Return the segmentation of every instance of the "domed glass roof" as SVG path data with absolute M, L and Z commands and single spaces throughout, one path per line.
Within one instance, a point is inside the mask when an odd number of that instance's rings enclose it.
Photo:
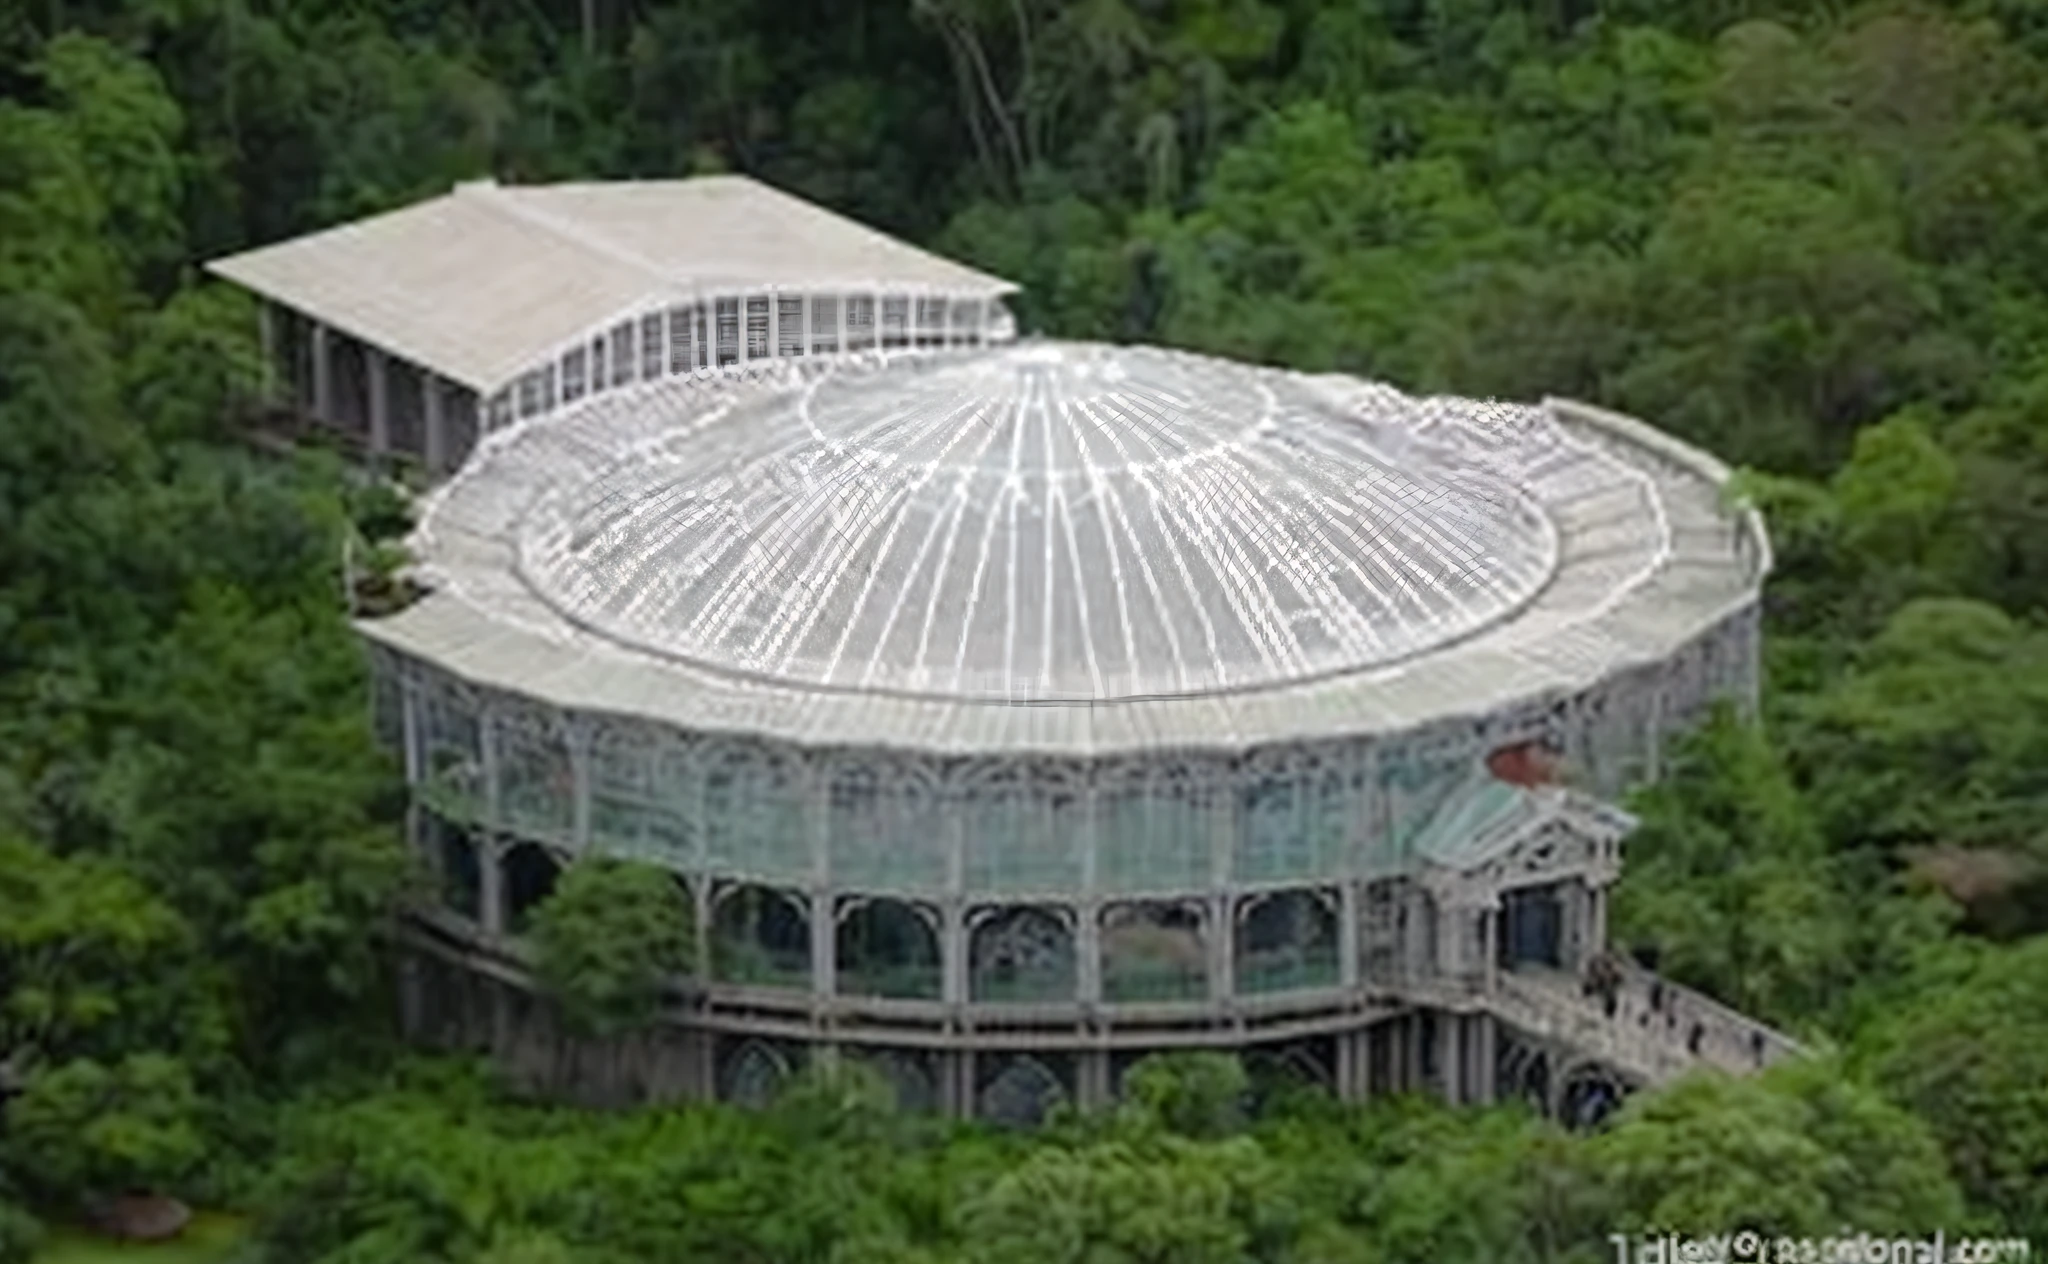
M 637 649 L 792 686 L 1019 702 L 1083 702 L 1248 690 L 1389 664 L 1469 635 L 1511 613 L 1541 590 L 1557 563 L 1557 532 L 1531 499 L 1507 481 L 1429 441 L 1421 404 L 1386 391 L 1383 416 L 1355 416 L 1300 378 L 1158 349 L 1025 343 L 929 363 L 826 375 L 800 388 L 748 400 L 703 423 L 678 427 L 613 461 L 600 475 L 543 490 L 519 524 L 519 573 L 539 597 L 582 628 Z

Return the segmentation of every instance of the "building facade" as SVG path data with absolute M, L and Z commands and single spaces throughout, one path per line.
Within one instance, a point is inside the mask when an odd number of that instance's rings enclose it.
M 420 1038 L 486 1047 L 537 1084 L 602 1098 L 668 1093 L 757 1102 L 818 1057 L 872 1063 L 910 1107 L 1029 1123 L 1058 1102 L 1103 1104 L 1138 1057 L 1173 1048 L 1227 1048 L 1350 1096 L 1429 1088 L 1459 1102 L 1525 1097 L 1559 1118 L 1590 1123 L 1632 1089 L 1705 1065 L 1746 1072 L 1794 1051 L 1782 1035 L 1635 967 L 1614 962 L 1588 990 L 1631 820 L 1611 804 L 1718 702 L 1754 707 L 1767 542 L 1756 514 L 1723 505 L 1724 468 L 1635 421 L 1562 400 L 1524 407 L 1410 397 L 1370 383 L 1280 372 L 1155 349 L 1014 342 L 995 281 L 949 277 L 953 292 L 920 298 L 913 283 L 738 285 L 679 302 L 684 276 L 487 375 L 473 442 L 367 414 L 373 451 L 416 435 L 453 473 L 424 503 L 413 545 L 426 598 L 361 626 L 374 658 L 378 723 L 414 787 L 413 836 L 441 883 L 414 920 L 405 1021 Z M 695 914 L 697 973 L 676 981 L 656 1030 L 602 1046 L 567 1039 L 528 981 L 520 930 L 565 867 L 592 853 L 637 858 L 670 870 Z M 832 260 L 750 246 L 829 279 Z

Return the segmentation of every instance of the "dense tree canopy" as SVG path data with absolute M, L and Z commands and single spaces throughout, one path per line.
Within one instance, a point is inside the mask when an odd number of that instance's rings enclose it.
M 2048 960 L 2048 11 L 2028 0 L 1545 0 L 1086 0 L 406 2 L 390 0 L 69 0 L 0 8 L 0 1263 L 26 1259 L 35 1215 L 63 1222 L 95 1195 L 148 1185 L 251 1212 L 257 1257 L 282 1263 L 623 1264 L 627 1261 L 1604 1261 L 1611 1231 L 1696 1219 L 1701 1229 L 2048 1232 Z M 515 1102 L 464 1066 L 401 1061 L 385 1043 L 389 973 L 379 932 L 421 883 L 400 843 L 397 772 L 369 735 L 362 667 L 340 603 L 342 541 L 402 532 L 404 503 L 314 452 L 277 460 L 240 442 L 263 369 L 246 300 L 196 279 L 198 261 L 444 191 L 455 180 L 659 176 L 741 169 L 1021 282 L 1024 326 L 1074 337 L 1150 340 L 1470 395 L 1574 395 L 1643 415 L 1737 464 L 1775 533 L 1765 728 L 1716 720 L 1643 795 L 1613 925 L 1670 972 L 1834 1051 L 1751 1081 L 1697 1079 L 1637 1101 L 1598 1137 L 1570 1138 L 1512 1108 L 1460 1114 L 1409 1101 L 1355 1108 L 1251 1087 L 1227 1061 L 1164 1058 L 1133 1075 L 1130 1107 L 1023 1138 L 892 1116 L 874 1083 L 823 1077 L 763 1116 L 696 1107 L 588 1115 Z M 536 962 L 556 1003 L 597 1033 L 644 1024 L 694 942 L 688 907 L 660 873 L 612 864 L 573 868 L 535 923 Z

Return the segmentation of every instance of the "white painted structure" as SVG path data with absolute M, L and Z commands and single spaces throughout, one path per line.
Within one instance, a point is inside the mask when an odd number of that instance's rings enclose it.
M 1768 542 L 1756 513 L 1724 503 L 1725 468 L 1633 420 L 1561 399 L 1525 406 L 1436 398 L 1152 348 L 1019 342 L 1001 300 L 1015 288 L 737 176 L 684 181 L 512 188 L 487 184 L 212 266 L 270 301 L 266 327 L 298 409 L 440 474 L 411 543 L 426 596 L 360 628 L 372 652 L 380 734 L 404 756 L 415 841 L 440 876 L 444 906 L 419 909 L 405 1023 L 419 1036 L 476 1043 L 554 1089 L 760 1099 L 809 1056 L 868 1059 L 914 1104 L 1000 1119 L 1036 1119 L 1053 1101 L 1107 1102 L 1131 1061 L 1160 1049 L 1226 1047 L 1292 1067 L 1347 1096 L 1427 1087 L 1460 1102 L 1518 1096 L 1585 1123 L 1626 1090 L 1702 1067 L 1749 1071 L 1795 1050 L 1782 1035 L 1633 967 L 1597 1000 L 1578 981 L 1607 943 L 1607 902 L 1632 820 L 1609 804 L 1719 700 L 1754 708 Z M 696 915 L 698 974 L 676 982 L 666 1020 L 629 1050 L 565 1043 L 530 988 L 520 923 L 563 867 L 587 855 L 633 856 L 670 870 Z M 1562 782 L 1505 773 L 1541 750 L 1565 769 Z
M 265 340 L 290 407 L 352 435 L 372 454 L 407 453 L 437 475 L 458 467 L 483 433 L 651 380 L 710 384 L 778 369 L 790 360 L 978 346 L 1013 339 L 1016 329 L 1002 301 L 1016 286 L 922 251 L 744 176 L 714 176 L 670 181 L 511 187 L 482 181 L 401 210 L 213 262 L 208 270 L 263 297 Z
M 421 842 L 460 879 L 442 944 L 466 972 L 505 964 L 517 916 L 555 867 L 592 853 L 635 856 L 674 870 L 696 908 L 707 975 L 675 1015 L 675 1091 L 757 1098 L 811 1047 L 875 1059 L 914 1101 L 1020 1119 L 1060 1096 L 1105 1101 L 1127 1061 L 1151 1050 L 1205 1045 L 1272 1052 L 1348 1094 L 1430 1085 L 1460 1101 L 1526 1094 L 1569 1116 L 1693 1065 L 1756 1067 L 1789 1051 L 1785 1038 L 1658 980 L 1623 990 L 1613 1017 L 1576 993 L 1578 973 L 1606 943 L 1606 901 L 1631 820 L 1599 799 L 1654 773 L 1664 747 L 1718 699 L 1754 704 L 1758 589 L 1770 556 L 1756 515 L 1722 506 L 1723 468 L 1627 419 L 1562 401 L 1522 407 L 1433 398 L 1149 348 L 1025 343 L 918 358 L 842 360 L 711 394 L 655 383 L 508 428 L 427 501 L 414 545 L 430 595 L 361 629 L 377 649 L 385 722 L 429 811 Z M 1489 770 L 1489 756 L 1535 744 L 1563 758 L 1572 786 L 1511 786 Z M 444 976 L 416 1005 L 448 1009 L 461 989 Z M 511 1018 L 507 1049 L 553 1047 Z

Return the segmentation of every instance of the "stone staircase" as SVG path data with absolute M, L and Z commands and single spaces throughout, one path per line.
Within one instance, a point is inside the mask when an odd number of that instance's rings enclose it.
M 1698 1068 L 1711 1067 L 1734 1074 L 1750 1074 L 1801 1051 L 1792 1039 L 1698 992 L 1674 984 L 1647 970 L 1625 965 L 1611 1012 L 1602 998 L 1585 995 L 1578 979 L 1567 972 L 1524 968 L 1500 972 L 1495 990 L 1486 998 L 1499 1020 L 1537 1038 L 1559 1044 L 1647 1085 L 1662 1084 Z

